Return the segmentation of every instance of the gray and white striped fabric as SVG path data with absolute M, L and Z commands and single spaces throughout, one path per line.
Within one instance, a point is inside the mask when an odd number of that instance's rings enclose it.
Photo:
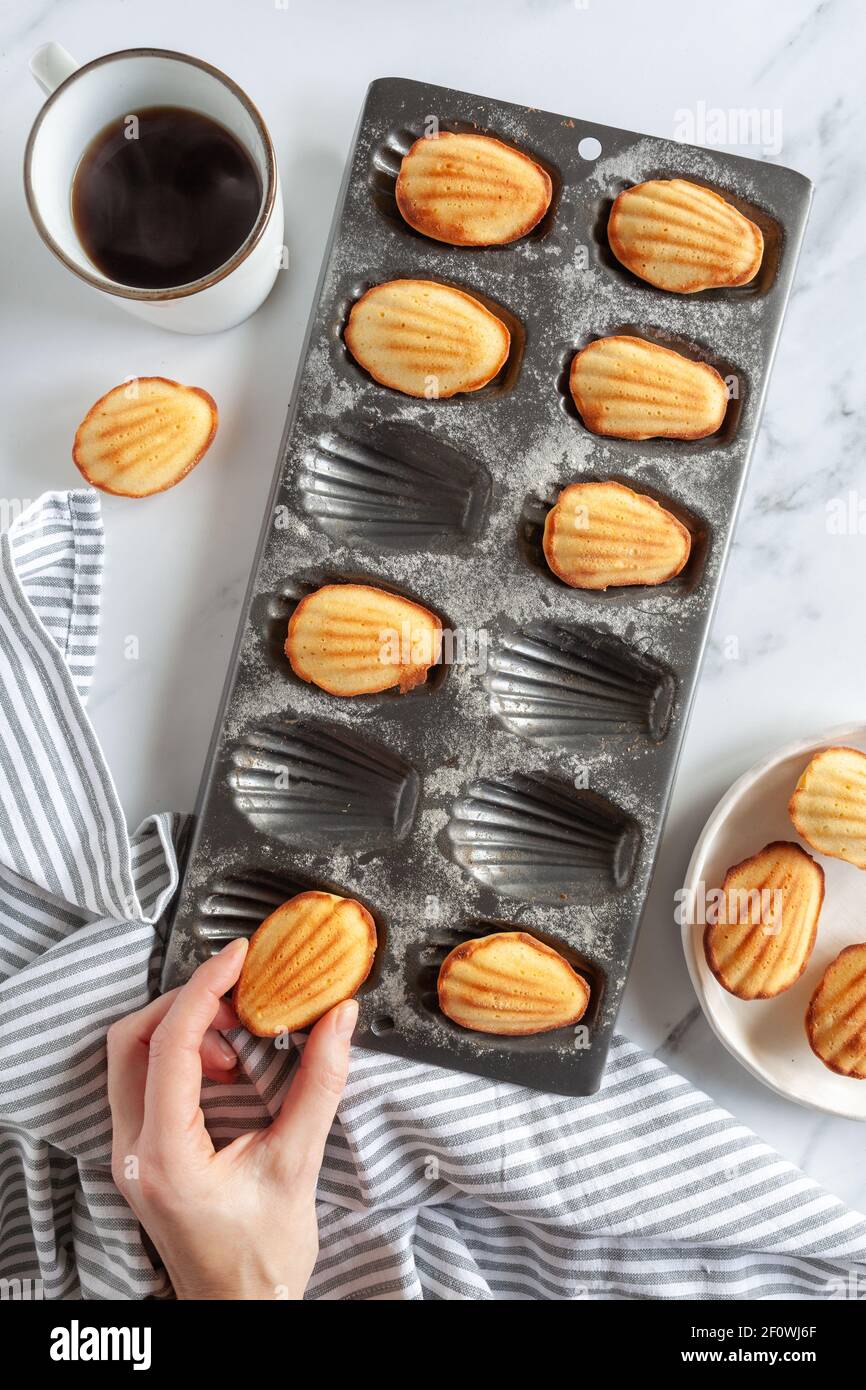
M 702 1093 L 621 1037 L 615 1042 L 601 1093 L 581 1101 L 554 1097 L 355 1049 L 347 1092 L 330 1140 L 320 1183 L 321 1254 L 308 1294 L 313 1299 L 531 1299 L 843 1297 L 855 1277 L 866 1278 L 866 1222 L 765 1145 Z M 103 543 L 98 497 L 80 492 L 46 495 L 13 525 L 0 548 L 0 1280 L 36 1281 L 46 1298 L 133 1299 L 172 1293 L 109 1176 L 110 1127 L 106 1097 L 104 1035 L 109 1024 L 154 994 L 163 950 L 160 918 L 176 886 L 178 817 L 158 814 L 129 837 L 115 790 L 84 708 L 96 647 Z M 216 1144 L 267 1122 L 279 1107 L 296 1059 L 239 1031 L 242 1079 L 228 1087 L 204 1084 L 203 1107 Z

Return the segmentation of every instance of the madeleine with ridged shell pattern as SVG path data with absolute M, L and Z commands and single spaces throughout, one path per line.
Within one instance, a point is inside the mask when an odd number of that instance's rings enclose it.
M 713 434 L 723 425 L 728 403 L 728 390 L 720 374 L 709 364 L 693 360 L 651 341 L 629 335 L 614 335 L 593 341 L 574 356 L 570 373 L 570 389 L 575 405 L 587 429 L 599 435 L 639 441 L 657 437 L 695 441 Z
M 547 172 L 528 156 L 492 137 L 479 134 L 442 132 L 418 139 L 404 156 L 396 185 L 397 208 L 407 223 L 428 238 L 458 246 L 481 246 L 510 243 L 524 236 L 535 227 L 549 208 L 553 185 Z
M 375 693 L 398 687 L 401 695 L 426 681 L 429 669 L 439 661 L 442 641 L 442 623 L 436 614 L 403 597 L 368 585 L 356 584 L 333 584 L 320 587 L 299 602 L 289 621 L 285 652 L 296 676 L 339 698 Z
M 866 942 L 850 944 L 830 963 L 811 999 L 806 1016 L 806 1031 L 810 1046 L 826 1067 L 840 1075 L 859 1080 L 866 1079 Z
M 542 548 L 549 567 L 564 583 L 576 588 L 602 590 L 614 587 L 662 584 L 680 574 L 691 552 L 691 535 L 686 527 L 656 501 L 615 481 L 576 483 L 564 488 L 546 518 Z
M 743 1000 L 769 999 L 789 989 L 802 975 L 814 946 L 824 893 L 824 870 L 795 842 L 773 842 L 751 857 L 727 870 L 722 887 L 722 899 L 716 918 L 705 926 L 704 945 L 707 963 L 718 981 L 728 992 Z
M 866 869 L 866 755 L 858 749 L 838 746 L 823 749 L 814 755 L 800 777 L 789 803 L 789 814 L 798 833 L 813 849 L 826 856 L 845 860 L 860 869 Z
M 511 339 L 508 327 L 473 295 L 451 286 L 428 280 L 398 279 L 373 286 L 351 308 L 344 336 L 349 352 L 377 383 L 410 396 L 434 400 L 479 390 L 496 377 L 508 359 Z
M 443 1013 L 461 1026 L 473 1031 L 506 1036 L 521 1036 L 551 1031 L 577 1023 L 585 1013 L 590 997 L 590 987 L 557 951 L 523 931 L 502 931 L 473 939 L 454 948 L 441 965 L 438 980 L 438 999 Z
M 307 1028 L 338 1003 L 352 997 L 371 971 L 377 947 L 376 927 L 371 914 L 357 901 L 330 893 L 311 891 L 296 895 L 267 917 L 253 934 L 234 994 L 234 1006 L 240 1022 L 254 1035 L 268 1037 Z
M 143 497 L 164 491 L 178 483 L 197 464 L 211 445 L 218 427 L 217 404 L 205 390 L 160 377 L 133 378 L 112 389 L 94 404 L 77 429 L 73 446 L 73 461 L 90 485 L 108 493 L 130 497 Z
M 615 200 L 608 220 L 608 240 L 615 257 L 631 272 L 656 287 L 674 293 L 688 294 L 708 289 L 741 286 L 753 280 L 762 263 L 765 242 L 760 228 L 717 192 L 682 179 L 646 181 L 623 191 Z

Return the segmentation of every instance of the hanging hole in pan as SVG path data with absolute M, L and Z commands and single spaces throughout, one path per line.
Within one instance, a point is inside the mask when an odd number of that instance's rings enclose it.
M 369 276 L 349 284 L 339 299 L 332 337 L 332 357 L 335 370 L 348 379 L 361 380 L 388 394 L 392 398 L 425 402 L 434 410 L 465 401 L 486 401 L 500 397 L 513 389 L 520 374 L 526 338 L 524 324 L 508 307 L 468 283 L 456 281 L 409 266 L 395 268 L 379 276 Z M 412 396 L 376 381 L 372 374 L 355 359 L 345 342 L 344 333 L 353 305 L 366 293 L 377 285 L 403 279 L 427 281 L 458 290 L 476 300 L 506 326 L 510 336 L 509 352 L 505 362 L 495 377 L 477 390 L 456 392 L 450 396 Z
M 705 522 L 642 472 L 640 477 L 593 470 L 564 478 L 560 486 L 544 497 L 532 492 L 525 497 L 517 525 L 517 542 L 520 558 L 547 585 L 561 593 L 567 591 L 574 595 L 575 609 L 586 604 L 603 607 L 631 606 L 636 602 L 643 604 L 663 603 L 668 599 L 681 600 L 693 592 L 703 575 L 710 544 L 710 529 Z M 546 519 L 564 488 L 573 484 L 615 482 L 637 493 L 650 497 L 683 524 L 691 537 L 691 547 L 684 568 L 671 579 L 656 585 L 612 586 L 605 590 L 592 590 L 569 586 L 548 565 L 543 546 Z M 649 466 L 650 475 L 659 472 L 654 464 Z
M 586 136 L 579 141 L 577 149 L 579 157 L 588 162 L 594 162 L 602 155 L 602 147 L 600 142 L 595 136 Z
M 650 459 L 662 453 L 670 457 L 672 451 L 687 453 L 703 452 L 729 444 L 736 434 L 746 396 L 747 382 L 745 374 L 727 359 L 719 357 L 705 346 L 687 337 L 670 333 L 644 324 L 629 323 L 612 325 L 605 332 L 594 332 L 562 344 L 559 351 L 556 385 L 560 408 L 582 433 L 605 444 L 613 444 L 619 452 L 634 453 Z M 591 343 L 611 336 L 630 336 L 669 349 L 692 361 L 709 365 L 719 373 L 727 387 L 728 403 L 721 425 L 713 434 L 695 439 L 681 439 L 659 436 L 638 440 L 597 434 L 585 425 L 574 401 L 570 386 L 571 367 L 576 353 Z
M 373 1019 L 370 1025 L 370 1031 L 376 1036 L 381 1036 L 386 1035 L 394 1031 L 395 1027 L 395 1021 L 390 1015 L 380 1015 Z
M 368 187 L 371 199 L 378 213 L 400 234 L 417 240 L 433 250 L 439 249 L 444 253 L 456 250 L 462 253 L 477 252 L 500 254 L 518 247 L 524 242 L 536 242 L 548 236 L 555 222 L 562 191 L 562 176 L 559 167 L 527 144 L 511 139 L 500 131 L 460 119 L 443 118 L 438 120 L 434 132 L 426 122 L 391 128 L 383 140 L 373 147 L 368 175 Z M 472 134 L 488 136 L 529 157 L 544 169 L 551 181 L 551 200 L 545 215 L 525 236 L 501 245 L 465 247 L 429 238 L 410 226 L 401 215 L 396 198 L 396 184 L 403 158 L 417 140 L 425 137 L 435 139 L 437 130 L 453 134 Z
M 690 304 L 716 300 L 736 302 L 765 295 L 773 285 L 779 268 L 783 244 L 783 231 L 777 220 L 758 206 L 725 187 L 700 177 L 671 168 L 650 168 L 636 173 L 634 180 L 616 179 L 606 190 L 606 196 L 600 200 L 593 228 L 593 242 L 597 260 L 611 276 L 630 287 L 660 298 L 670 304 L 673 300 L 682 305 L 686 313 Z M 668 180 L 684 178 L 719 195 L 760 228 L 764 243 L 761 265 L 753 279 L 744 285 L 709 288 L 692 293 L 678 294 L 650 284 L 625 267 L 614 255 L 610 247 L 607 230 L 611 211 L 617 195 L 638 184 L 652 180 Z

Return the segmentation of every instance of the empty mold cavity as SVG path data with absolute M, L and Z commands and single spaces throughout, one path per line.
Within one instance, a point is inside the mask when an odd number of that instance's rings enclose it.
M 668 596 L 681 598 L 691 593 L 699 582 L 703 573 L 709 545 L 709 531 L 704 521 L 645 478 L 606 473 L 598 474 L 593 472 L 569 477 L 557 490 L 544 498 L 533 492 L 525 498 L 518 524 L 518 543 L 522 559 L 550 584 L 559 590 L 571 592 L 580 603 L 609 606 L 657 601 Z M 604 590 L 583 589 L 567 585 L 548 565 L 543 546 L 545 522 L 562 491 L 570 484 L 616 482 L 639 494 L 651 497 L 685 526 L 691 536 L 691 548 L 685 565 L 678 575 L 658 585 L 612 586 Z
M 668 733 L 676 686 L 672 673 L 612 635 L 587 627 L 537 623 L 503 635 L 490 655 L 486 680 L 492 714 L 510 731 L 530 740 L 567 747 L 578 744 L 590 734 L 631 734 L 639 731 L 658 743 Z
M 373 548 L 408 549 L 430 545 L 450 546 L 478 532 L 490 498 L 491 484 L 487 469 L 450 446 L 418 430 L 384 426 L 358 437 L 340 431 L 322 434 L 304 456 L 298 478 L 303 510 L 339 543 Z
M 402 695 L 397 688 L 349 697 L 341 697 L 330 694 L 311 683 L 304 682 L 294 672 L 285 651 L 289 619 L 301 600 L 324 585 L 355 584 L 368 586 L 406 598 L 439 616 L 444 632 L 452 627 L 446 616 L 420 596 L 375 575 L 338 573 L 322 570 L 310 570 L 288 580 L 275 591 L 261 595 L 253 602 L 252 617 L 262 634 L 266 657 L 270 665 L 284 676 L 287 681 L 317 694 L 326 702 L 337 701 L 344 706 L 350 701 L 353 710 L 361 711 L 390 702 L 404 703 L 437 692 L 447 678 L 450 667 L 442 658 L 429 669 L 426 681 Z
M 334 847 L 379 848 L 398 843 L 410 832 L 417 806 L 420 784 L 417 772 L 382 745 L 370 743 L 338 729 L 296 721 L 278 721 L 248 733 L 232 751 L 229 777 L 236 807 L 258 831 L 299 848 L 325 852 Z
M 556 385 L 561 410 L 591 439 L 600 439 L 606 444 L 615 442 L 618 449 L 651 457 L 663 451 L 669 455 L 671 451 L 703 451 L 730 443 L 736 433 L 747 389 L 746 375 L 727 359 L 720 358 L 708 349 L 683 336 L 663 332 L 647 326 L 632 323 L 612 326 L 605 331 L 591 334 L 562 345 L 559 353 Z M 622 439 L 616 436 L 599 436 L 586 427 L 574 401 L 570 388 L 571 366 L 576 353 L 593 342 L 610 336 L 630 336 L 670 349 L 691 360 L 709 365 L 719 373 L 728 388 L 728 405 L 720 428 L 711 435 L 691 440 L 674 439 L 662 436 L 641 440 Z
M 562 906 L 599 901 L 608 892 L 625 888 L 633 874 L 640 838 L 638 826 L 625 812 L 594 792 L 574 789 L 549 777 L 514 775 L 502 780 L 478 782 L 470 787 L 467 795 L 454 804 L 445 834 L 451 856 L 479 882 L 504 895 L 537 903 Z
M 645 172 L 633 181 L 622 179 L 614 180 L 605 198 L 600 202 L 593 230 L 595 248 L 599 262 L 613 275 L 632 288 L 639 288 L 669 301 L 678 300 L 685 304 L 706 299 L 736 301 L 758 297 L 767 293 L 775 280 L 781 256 L 783 236 L 779 223 L 760 208 L 723 187 L 690 175 L 687 181 L 709 189 L 718 194 L 760 228 L 764 241 L 764 250 L 761 264 L 753 280 L 744 285 L 712 288 L 687 294 L 678 294 L 653 286 L 630 271 L 615 257 L 610 247 L 607 232 L 608 222 L 615 198 L 622 192 L 640 183 L 655 179 L 669 180 L 684 176 L 678 170 L 656 170 Z
M 229 941 L 241 936 L 250 937 L 268 916 L 292 898 L 303 892 L 320 891 L 353 898 L 364 906 L 374 919 L 377 935 L 377 949 L 373 967 L 360 992 L 364 993 L 376 986 L 381 976 L 381 963 L 385 955 L 386 927 L 376 908 L 353 890 L 317 880 L 285 874 L 252 870 L 218 877 L 200 896 L 193 927 L 198 946 L 198 955 L 204 957 L 218 953 Z
M 403 158 L 417 139 L 424 137 L 435 138 L 422 123 L 412 127 L 393 127 L 381 142 L 373 148 L 368 176 L 368 185 L 372 201 L 378 212 L 401 234 L 418 239 L 432 247 L 441 247 L 443 251 L 454 250 L 450 243 L 438 242 L 419 233 L 404 220 L 396 203 L 396 184 Z M 547 236 L 555 220 L 562 189 L 562 178 L 559 168 L 534 150 L 511 140 L 498 131 L 460 120 L 445 119 L 438 122 L 437 129 L 454 134 L 478 134 L 492 137 L 531 158 L 549 174 L 552 186 L 551 202 L 543 218 L 525 237 L 504 245 L 487 247 L 457 247 L 461 251 L 477 251 L 501 253 L 519 245 L 523 241 L 537 241 Z
M 440 400 L 434 397 L 424 398 L 434 409 L 465 400 L 479 401 L 504 395 L 514 387 L 519 376 L 525 347 L 526 335 L 523 323 L 509 308 L 468 283 L 454 281 L 410 266 L 390 269 L 378 276 L 355 281 L 340 298 L 334 336 L 334 369 L 351 379 L 361 379 L 398 400 L 417 400 L 423 398 L 413 397 L 378 382 L 351 354 L 343 336 L 353 304 L 373 287 L 393 280 L 414 279 L 450 286 L 475 299 L 505 325 L 511 335 L 508 357 L 497 375 L 483 387 L 473 391 L 463 391 Z

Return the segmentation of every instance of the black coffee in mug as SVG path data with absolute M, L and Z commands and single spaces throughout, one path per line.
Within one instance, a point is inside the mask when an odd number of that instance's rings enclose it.
M 205 115 L 181 107 L 155 106 L 112 122 L 87 146 L 74 175 L 72 189 L 72 218 L 82 247 L 98 270 L 111 279 L 135 288 L 168 289 L 198 280 L 227 262 L 243 243 L 256 222 L 263 196 L 262 182 L 254 162 L 238 140 L 220 124 Z

